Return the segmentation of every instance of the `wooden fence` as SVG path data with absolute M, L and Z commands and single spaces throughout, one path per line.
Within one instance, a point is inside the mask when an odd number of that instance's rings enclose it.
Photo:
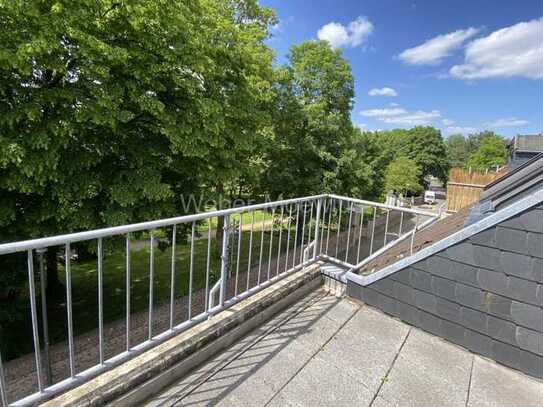
M 452 168 L 449 173 L 449 180 L 447 184 L 447 211 L 455 212 L 478 201 L 481 193 L 486 185 L 499 178 L 507 172 L 507 168 L 503 168 L 495 172 L 478 172 L 463 168 Z

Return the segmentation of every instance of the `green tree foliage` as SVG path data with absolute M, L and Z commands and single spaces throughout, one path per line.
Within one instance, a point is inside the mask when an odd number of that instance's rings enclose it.
M 0 110 L 0 223 L 4 240 L 19 236 L 30 237 L 154 218 L 181 212 L 178 200 L 181 194 L 212 190 L 218 183 L 225 183 L 243 176 L 251 162 L 245 159 L 257 145 L 264 123 L 269 121 L 265 107 L 270 94 L 272 51 L 263 43 L 275 18 L 269 10 L 259 7 L 255 1 L 235 1 L 205 0 L 195 1 L 139 0 L 128 2 L 84 0 L 75 5 L 68 1 L 16 1 L 3 3 L 0 16 L 3 29 L 0 34 L 0 94 L 3 101 Z
M 259 6 L 255 0 L 135 0 L 131 2 L 82 0 L 75 3 L 65 0 L 3 1 L 0 10 L 0 198 L 0 241 L 9 241 L 183 214 L 182 196 L 189 194 L 211 194 L 231 183 L 238 183 L 254 174 L 255 160 L 249 157 L 260 148 L 270 116 L 268 112 L 273 77 L 272 52 L 264 42 L 275 19 L 271 11 Z M 58 287 L 56 251 L 47 252 L 48 290 Z M 12 276 L 2 272 L 1 283 L 10 292 L 16 292 L 25 276 L 22 272 Z M 17 260 L 1 258 L 2 265 L 17 264 Z
M 506 164 L 508 155 L 507 147 L 503 138 L 491 132 L 487 132 L 482 135 L 478 143 L 478 147 L 470 156 L 467 165 L 473 169 L 478 170 L 487 170 L 497 166 L 501 166 Z
M 447 151 L 447 155 L 451 166 L 454 167 L 464 167 L 472 151 L 470 151 L 470 144 L 468 140 L 461 134 L 455 134 L 449 136 L 445 141 Z
M 445 182 L 448 175 L 449 163 L 447 159 L 446 148 L 440 131 L 430 126 L 418 126 L 408 130 L 408 136 L 405 142 L 401 148 L 401 154 L 415 161 L 421 170 L 420 180 L 422 185 L 425 183 L 424 178 L 430 175 L 434 176 Z
M 349 64 L 342 56 L 340 50 L 332 50 L 326 41 L 309 41 L 292 47 L 288 59 L 288 64 L 278 70 L 276 83 L 274 87 L 273 118 L 273 133 L 265 152 L 266 166 L 261 183 L 263 190 L 274 196 L 282 194 L 289 196 L 298 196 L 322 192 L 324 187 L 332 188 L 338 186 L 334 183 L 342 165 L 338 162 L 349 145 L 352 134 L 350 115 L 354 93 L 354 84 Z
M 415 127 L 411 129 L 396 129 L 388 131 L 372 132 L 367 132 L 360 134 L 364 140 L 366 161 L 372 169 L 373 181 L 371 188 L 372 192 L 370 196 L 375 198 L 382 197 L 385 192 L 384 176 L 387 167 L 396 157 L 405 157 L 414 161 L 420 170 L 418 183 L 424 186 L 426 177 L 432 175 L 446 181 L 449 165 L 445 144 L 439 131 L 432 127 Z
M 414 195 L 419 194 L 423 189 L 419 181 L 422 171 L 415 161 L 406 157 L 399 156 L 390 163 L 385 170 L 384 181 L 386 192 L 392 191 L 396 193 L 402 193 L 404 196 L 409 194 Z

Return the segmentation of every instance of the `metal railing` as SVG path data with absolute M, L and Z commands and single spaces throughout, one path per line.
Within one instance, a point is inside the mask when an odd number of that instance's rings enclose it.
M 317 195 L 128 225 L 5 244 L 0 244 L 0 256 L 25 255 L 34 365 L 35 391 L 30 394 L 10 392 L 10 382 L 5 376 L 6 365 L 18 360 L 3 363 L 0 352 L 0 399 L 2 406 L 30 405 L 63 392 L 131 358 L 145 350 L 187 329 L 292 273 L 320 260 L 332 262 L 350 270 L 355 270 L 392 245 L 410 237 L 413 241 L 416 231 L 435 220 L 437 215 L 424 211 L 390 206 L 373 202 L 333 195 Z M 92 246 L 97 278 L 96 345 L 79 353 L 80 341 L 74 330 L 74 305 L 74 288 L 85 275 L 80 268 L 89 265 L 89 260 L 80 260 L 77 255 Z M 52 250 L 56 259 L 61 261 L 64 270 L 67 341 L 57 341 L 56 352 L 63 348 L 68 362 L 64 368 L 52 368 L 52 350 L 46 290 L 45 250 Z M 124 273 L 124 328 L 120 332 L 118 319 L 106 317 L 104 289 L 108 268 L 115 268 L 114 273 Z M 133 292 L 141 281 L 140 250 L 145 246 L 147 295 L 145 308 Z M 169 299 L 162 305 L 157 307 L 157 291 L 168 281 Z M 105 334 L 106 329 L 120 334 L 113 337 L 114 345 L 109 344 Z M 105 263 L 112 252 L 122 264 Z M 96 356 L 94 360 L 81 360 L 83 354 Z M 132 308 L 137 300 L 141 309 Z M 213 258 L 214 251 L 220 252 L 218 258 Z M 37 275 L 41 285 L 34 284 Z M 125 336 L 120 344 L 118 336 Z M 186 260 L 181 267 L 180 259 Z

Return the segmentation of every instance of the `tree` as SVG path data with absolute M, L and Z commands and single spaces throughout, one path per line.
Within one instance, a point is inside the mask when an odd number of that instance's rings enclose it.
M 414 195 L 419 194 L 424 189 L 419 182 L 422 171 L 415 161 L 406 157 L 399 156 L 387 166 L 385 173 L 384 182 L 386 191 L 392 191 L 396 193 L 401 193 L 405 195 L 409 194 Z
M 508 153 L 506 145 L 503 139 L 499 136 L 493 133 L 489 134 L 485 134 L 481 139 L 477 150 L 470 155 L 467 165 L 473 169 L 480 170 L 487 170 L 497 166 L 505 165 L 507 161 Z
M 338 162 L 345 149 L 349 146 L 352 135 L 352 127 L 350 116 L 354 93 L 354 84 L 349 64 L 342 56 L 340 50 L 332 50 L 326 41 L 308 41 L 292 47 L 288 59 L 288 64 L 277 71 L 272 110 L 273 133 L 265 150 L 266 168 L 262 175 L 262 190 L 272 195 L 302 196 L 321 192 L 325 189 L 336 187 L 324 181 L 333 180 L 338 170 Z
M 470 147 L 467 139 L 461 134 L 455 134 L 449 136 L 445 141 L 447 152 L 447 156 L 452 167 L 464 167 L 466 164 L 470 154 L 471 154 Z
M 18 1 L 4 2 L 0 10 L 0 99 L 0 241 L 20 239 L 126 223 L 183 213 L 180 201 L 183 194 L 212 193 L 247 173 L 251 162 L 247 160 L 264 135 L 262 130 L 270 120 L 265 107 L 271 91 L 272 51 L 263 43 L 274 20 L 273 12 L 259 6 L 255 0 L 203 0 L 199 1 L 137 0 L 129 2 L 82 0 L 75 6 L 69 1 Z M 56 274 L 56 251 L 48 251 L 49 282 L 54 282 Z
M 449 165 L 446 148 L 440 131 L 430 126 L 417 126 L 407 131 L 408 135 L 400 147 L 400 154 L 414 160 L 421 170 L 419 182 L 425 184 L 425 178 L 430 175 L 437 177 L 442 181 L 446 182 L 448 175 Z

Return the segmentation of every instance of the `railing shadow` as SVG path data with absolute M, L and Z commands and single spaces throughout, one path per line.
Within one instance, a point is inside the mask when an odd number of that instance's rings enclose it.
M 190 405 L 216 405 L 234 391 L 259 370 L 267 365 L 290 344 L 301 336 L 311 332 L 313 326 L 326 315 L 328 311 L 341 300 L 336 297 L 318 290 L 306 297 L 296 309 L 287 312 L 287 317 L 283 313 L 266 324 L 260 327 L 225 351 L 209 361 L 202 367 L 191 373 L 163 394 L 155 396 L 149 401 L 152 406 Z

